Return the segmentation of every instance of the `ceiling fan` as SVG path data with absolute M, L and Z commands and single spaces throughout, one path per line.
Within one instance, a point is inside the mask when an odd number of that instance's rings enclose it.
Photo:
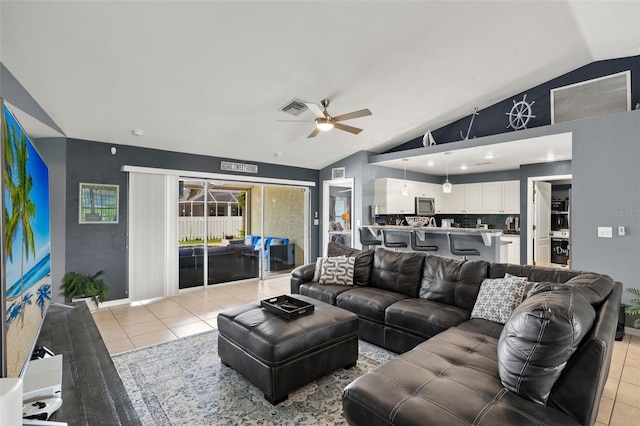
M 315 103 L 304 103 L 311 112 L 313 112 L 316 117 L 314 121 L 316 125 L 316 129 L 307 136 L 307 138 L 313 138 L 321 131 L 327 131 L 335 128 L 355 134 L 359 134 L 363 129 L 343 124 L 340 122 L 361 117 L 372 115 L 371 111 L 368 109 L 364 109 L 343 114 L 333 117 L 327 111 L 330 101 L 327 99 L 323 99 L 319 105 Z

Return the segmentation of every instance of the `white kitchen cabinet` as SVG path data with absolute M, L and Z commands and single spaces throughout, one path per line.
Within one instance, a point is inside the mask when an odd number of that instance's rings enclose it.
M 444 194 L 444 213 L 449 214 L 463 214 L 465 209 L 465 185 L 453 185 L 451 193 Z
M 509 257 L 508 248 L 510 245 L 511 244 L 504 245 L 506 244 L 501 244 L 500 249 L 500 263 L 509 263 L 508 258 Z
M 444 195 L 445 195 L 442 191 L 442 185 L 429 183 L 428 185 L 431 189 L 432 198 L 434 198 L 435 206 L 435 212 L 438 214 L 444 212 Z
M 420 182 L 412 181 L 413 187 L 414 185 L 415 192 L 414 196 L 417 197 L 432 197 L 433 189 L 429 186 L 432 185 L 426 182 Z
M 506 181 L 502 182 L 502 199 L 503 213 L 514 214 L 520 214 L 520 181 L 515 180 L 513 181 Z
M 402 195 L 402 190 L 405 183 L 404 179 L 384 178 L 379 178 L 375 180 L 374 203 L 378 208 L 378 214 L 415 214 L 415 182 L 410 181 L 406 181 L 406 185 L 409 191 L 409 195 L 405 196 Z
M 501 239 L 506 241 L 510 241 L 512 243 L 505 246 L 501 246 L 502 249 L 506 247 L 506 263 L 520 264 L 520 235 L 502 235 Z
M 378 207 L 378 214 L 404 214 L 411 215 L 415 214 L 415 197 L 427 197 L 434 198 L 437 214 L 518 214 L 520 202 L 519 181 L 490 182 L 467 184 L 454 184 L 451 193 L 443 194 L 441 185 L 424 182 L 406 181 L 406 185 L 409 191 L 409 196 L 402 196 L 402 189 L 405 184 L 404 179 L 386 178 L 378 178 L 375 182 L 374 202 Z
M 487 182 L 482 184 L 483 190 L 482 209 L 483 213 L 500 213 L 502 209 L 502 182 Z
M 473 184 L 465 184 L 464 209 L 464 213 L 482 213 L 483 195 L 483 184 L 479 183 Z
M 452 187 L 452 192 L 447 194 L 443 194 L 444 204 L 443 214 L 453 214 L 482 213 L 482 184 L 454 184 Z
M 497 213 L 501 214 L 508 213 L 519 213 L 520 200 L 519 181 L 514 181 L 490 182 L 482 183 L 482 213 Z

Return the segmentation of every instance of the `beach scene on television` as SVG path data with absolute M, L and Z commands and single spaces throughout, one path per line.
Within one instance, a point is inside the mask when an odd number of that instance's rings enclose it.
M 7 377 L 19 377 L 30 354 L 52 296 L 50 254 L 49 181 L 48 168 L 15 118 L 4 103 L 2 112 L 3 116 L 4 174 L 3 178 L 4 194 L 4 207 L 6 298 L 7 363 Z

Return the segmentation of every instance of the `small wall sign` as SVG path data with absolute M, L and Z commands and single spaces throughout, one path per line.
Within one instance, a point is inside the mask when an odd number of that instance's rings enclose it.
M 240 163 L 224 161 L 221 161 L 221 167 L 220 165 L 221 170 L 225 171 L 229 171 L 249 173 L 258 173 L 258 165 Z

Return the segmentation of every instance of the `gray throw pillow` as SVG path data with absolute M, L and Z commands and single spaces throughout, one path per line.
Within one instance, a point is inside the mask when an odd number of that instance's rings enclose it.
M 471 318 L 478 318 L 487 320 L 502 324 L 505 324 L 516 307 L 522 302 L 525 291 L 525 287 L 526 277 L 521 277 L 511 276 L 507 278 L 485 279 L 482 281 L 476 302 L 471 313 Z

